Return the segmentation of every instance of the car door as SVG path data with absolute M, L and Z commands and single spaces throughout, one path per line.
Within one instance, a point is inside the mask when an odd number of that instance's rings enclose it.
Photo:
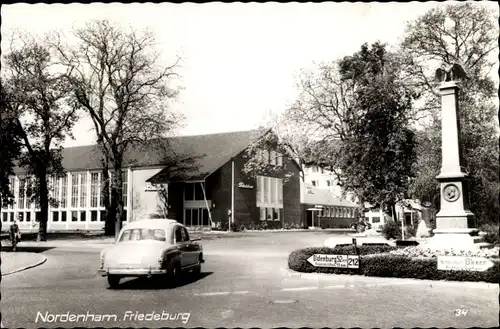
M 174 238 L 177 249 L 180 253 L 181 265 L 181 267 L 185 268 L 183 267 L 189 266 L 189 250 L 188 246 L 184 240 L 184 237 L 181 226 L 176 226 L 174 230 Z
M 191 240 L 188 232 L 186 228 L 187 227 L 182 227 L 182 229 L 184 236 L 184 240 L 187 245 L 187 248 L 189 256 L 188 257 L 189 261 L 189 265 L 195 265 L 198 261 L 199 255 L 198 248 L 199 250 L 198 245 Z

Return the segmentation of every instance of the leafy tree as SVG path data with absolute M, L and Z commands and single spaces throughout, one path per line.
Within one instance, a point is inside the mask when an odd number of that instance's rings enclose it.
M 495 113 L 498 104 L 495 103 L 495 84 L 491 77 L 492 68 L 498 63 L 494 56 L 498 51 L 498 25 L 496 21 L 496 13 L 483 4 L 466 2 L 456 5 L 449 5 L 432 9 L 416 20 L 408 24 L 401 47 L 403 53 L 407 55 L 406 68 L 414 87 L 418 89 L 425 101 L 418 107 L 419 112 L 426 114 L 427 120 L 420 123 L 424 128 L 420 137 L 419 155 L 416 168 L 418 177 L 412 182 L 412 190 L 415 196 L 424 200 L 433 201 L 435 206 L 439 207 L 439 188 L 435 176 L 439 173 L 441 161 L 440 107 L 437 83 L 433 79 L 435 69 L 443 63 L 449 65 L 456 62 L 462 65 L 470 78 L 463 81 L 459 95 L 460 116 L 465 164 L 470 176 L 470 193 L 471 209 L 482 222 L 496 221 L 499 212 L 498 195 L 500 184 L 498 174 L 500 170 L 498 159 L 499 154 L 498 125 Z
M 91 22 L 74 32 L 78 43 L 73 46 L 65 47 L 59 44 L 61 59 L 72 71 L 71 77 L 75 98 L 92 119 L 97 137 L 97 144 L 102 152 L 102 167 L 104 180 L 103 189 L 103 197 L 106 210 L 106 234 L 119 234 L 124 214 L 122 195 L 122 170 L 124 162 L 124 155 L 127 149 L 150 146 L 152 140 L 165 136 L 176 127 L 180 117 L 168 111 L 169 103 L 175 99 L 180 89 L 171 85 L 177 76 L 175 72 L 178 61 L 171 66 L 161 67 L 159 55 L 155 50 L 156 43 L 153 33 L 147 31 L 124 30 L 114 23 L 104 20 Z
M 21 153 L 21 140 L 17 123 L 17 110 L 11 107 L 13 105 L 9 98 L 10 97 L 2 80 L 0 84 L 0 154 L 2 155 L 0 158 L 0 210 L 4 205 L 12 204 L 14 201 L 14 197 L 12 193 L 12 188 L 9 182 L 9 176 L 14 175 L 15 160 L 17 160 Z
M 338 171 L 338 179 L 345 190 L 354 192 L 360 200 L 383 206 L 394 214 L 394 205 L 407 197 L 407 191 L 415 156 L 415 133 L 410 129 L 408 120 L 415 95 L 401 80 L 401 69 L 394 55 L 387 52 L 384 44 L 376 43 L 369 48 L 365 43 L 358 52 L 339 61 L 339 71 L 343 80 L 351 85 L 354 98 L 349 116 L 344 119 L 345 135 L 336 154 L 335 167 Z
M 22 142 L 22 152 L 19 158 L 19 165 L 25 168 L 29 177 L 34 177 L 34 182 L 29 183 L 37 188 L 30 188 L 32 199 L 38 200 L 40 205 L 40 217 L 38 241 L 46 241 L 46 236 L 49 202 L 55 202 L 50 196 L 48 179 L 51 175 L 57 177 L 62 174 L 61 159 L 62 142 L 67 135 L 71 136 L 71 129 L 77 118 L 76 112 L 79 106 L 70 99 L 71 86 L 66 78 L 67 72 L 62 72 L 55 59 L 54 48 L 50 46 L 47 40 L 38 41 L 29 36 L 21 36 L 18 47 L 12 46 L 5 58 L 5 88 L 8 96 L 7 101 L 8 107 L 15 110 L 18 115 L 15 122 Z

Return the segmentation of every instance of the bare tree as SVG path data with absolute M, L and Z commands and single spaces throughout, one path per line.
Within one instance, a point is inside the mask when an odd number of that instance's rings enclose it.
M 61 58 L 65 65 L 73 69 L 71 77 L 75 98 L 92 119 L 97 137 L 97 143 L 103 155 L 102 162 L 104 182 L 103 191 L 106 210 L 106 234 L 119 234 L 124 216 L 122 194 L 122 170 L 125 152 L 130 148 L 147 147 L 152 139 L 163 137 L 172 132 L 181 118 L 169 110 L 169 102 L 176 98 L 179 88 L 171 85 L 177 76 L 175 72 L 179 59 L 171 66 L 164 67 L 160 66 L 160 55 L 155 49 L 157 45 L 153 33 L 147 30 L 139 32 L 132 29 L 126 30 L 111 22 L 105 20 L 89 22 L 85 27 L 74 30 L 78 42 L 74 48 L 59 46 Z M 109 178 L 108 169 L 111 174 Z
M 71 86 L 66 78 L 70 72 L 62 69 L 55 60 L 55 50 L 46 39 L 39 41 L 32 37 L 20 34 L 16 42 L 11 42 L 11 48 L 5 59 L 5 85 L 8 107 L 18 114 L 16 118 L 17 131 L 22 141 L 22 153 L 19 159 L 19 164 L 27 169 L 27 174 L 35 177 L 36 188 L 30 188 L 32 197 L 40 202 L 40 221 L 38 241 L 46 241 L 46 236 L 49 204 L 51 200 L 48 180 L 49 176 L 58 176 L 62 174 L 63 169 L 61 165 L 61 144 L 67 135 L 71 136 L 71 129 L 77 118 L 76 112 L 79 105 L 70 98 Z

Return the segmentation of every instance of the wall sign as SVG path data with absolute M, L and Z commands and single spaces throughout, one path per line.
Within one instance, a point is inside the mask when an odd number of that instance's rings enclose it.
M 152 192 L 158 191 L 158 187 L 157 186 L 152 184 L 148 182 L 147 181 L 145 185 L 145 189 L 146 193 L 148 191 L 154 191 Z
M 252 185 L 246 184 L 242 182 L 241 181 L 238 185 L 238 187 L 248 189 L 252 189 L 255 187 Z

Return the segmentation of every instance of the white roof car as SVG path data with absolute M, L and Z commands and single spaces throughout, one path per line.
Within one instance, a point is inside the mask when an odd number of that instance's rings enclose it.
M 110 287 L 114 288 L 118 286 L 122 277 L 141 277 L 164 276 L 167 282 L 175 282 L 183 272 L 189 271 L 199 275 L 201 271 L 201 265 L 204 261 L 202 245 L 197 241 L 201 239 L 191 239 L 185 226 L 173 219 L 146 219 L 130 222 L 122 228 L 114 245 L 101 251 L 99 275 L 107 276 Z

